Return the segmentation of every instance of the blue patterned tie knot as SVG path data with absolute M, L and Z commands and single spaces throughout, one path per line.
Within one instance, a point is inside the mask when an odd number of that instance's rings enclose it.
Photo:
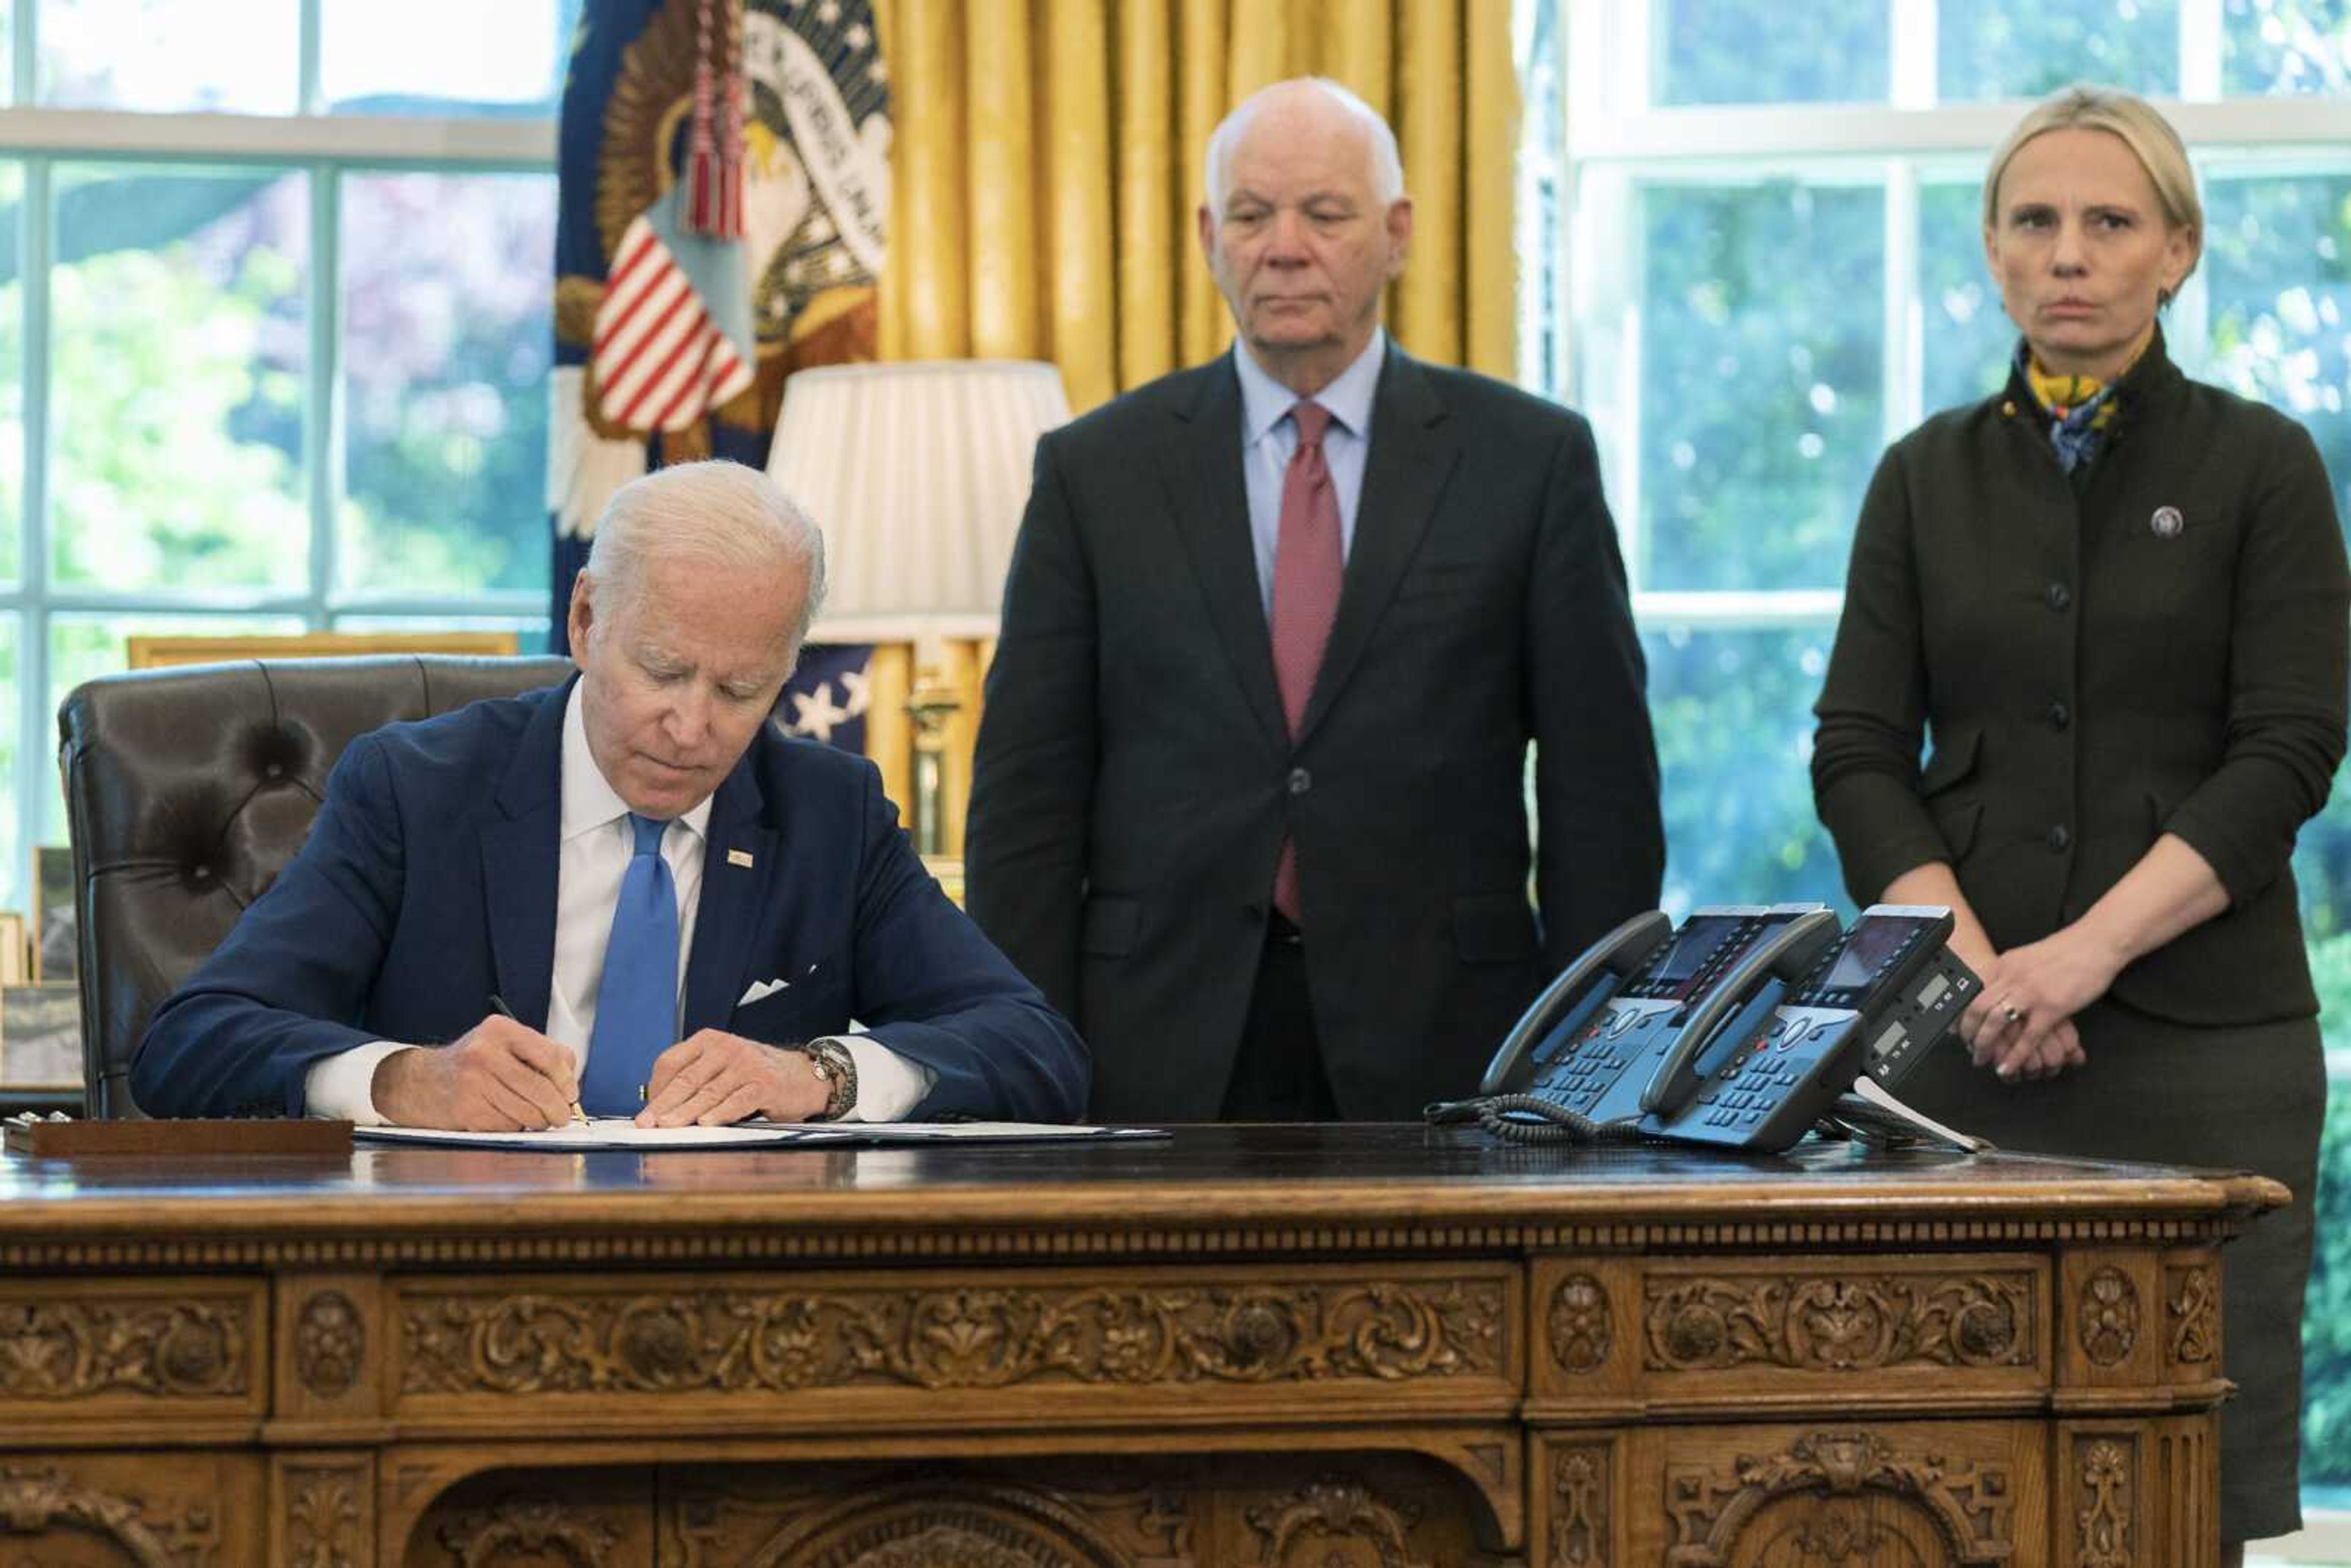
M 634 852 L 622 877 L 608 939 L 580 1098 L 582 1109 L 595 1115 L 632 1116 L 643 1107 L 643 1087 L 649 1080 L 653 1061 L 675 1040 L 678 951 L 678 915 L 674 878 L 659 851 L 668 822 L 630 813 Z

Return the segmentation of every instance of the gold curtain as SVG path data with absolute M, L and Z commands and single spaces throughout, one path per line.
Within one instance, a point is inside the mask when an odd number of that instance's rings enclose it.
M 1195 229 L 1207 134 L 1232 105 L 1259 87 L 1293 75 L 1325 74 L 1359 93 L 1395 127 L 1416 217 L 1412 250 L 1389 300 L 1388 327 L 1411 353 L 1507 378 L 1513 372 L 1517 276 L 1511 205 L 1520 99 L 1510 57 L 1510 0 L 876 0 L 895 122 L 889 261 L 881 292 L 880 352 L 883 359 L 1018 357 L 1055 361 L 1077 411 L 1217 351 L 1229 340 L 1229 320 L 1198 249 Z

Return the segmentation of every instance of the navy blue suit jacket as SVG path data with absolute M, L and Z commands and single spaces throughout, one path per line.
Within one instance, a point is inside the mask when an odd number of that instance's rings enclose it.
M 565 685 L 378 730 L 353 742 L 339 761 L 305 846 L 218 949 L 154 1014 L 132 1071 L 137 1100 L 154 1115 L 302 1114 L 307 1070 L 319 1059 L 378 1039 L 425 1045 L 454 1040 L 480 1022 L 495 992 L 534 1029 L 547 1023 L 555 939 Z M 934 1089 L 913 1114 L 1068 1121 L 1084 1108 L 1090 1063 L 1077 1034 L 947 898 L 920 865 L 865 759 L 764 728 L 712 800 L 705 871 L 684 986 L 683 1035 L 708 1027 L 777 1044 L 843 1032 L 854 1017 L 883 1045 L 935 1073 Z M 771 978 L 789 985 L 739 1009 L 747 988 Z

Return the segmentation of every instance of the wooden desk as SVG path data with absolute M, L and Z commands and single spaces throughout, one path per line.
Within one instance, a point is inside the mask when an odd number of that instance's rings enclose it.
M 2285 1194 L 2265 1179 L 2007 1157 L 1865 1156 L 1834 1145 L 1741 1163 L 1656 1150 L 1531 1151 L 1414 1127 L 1186 1129 L 1173 1143 L 923 1151 L 559 1156 L 397 1148 L 314 1164 L 0 1161 L 0 1563 L 56 1564 L 822 1564 L 825 1568 L 1284 1565 L 2029 1565 L 2120 1568 L 2213 1563 L 2220 1242 Z

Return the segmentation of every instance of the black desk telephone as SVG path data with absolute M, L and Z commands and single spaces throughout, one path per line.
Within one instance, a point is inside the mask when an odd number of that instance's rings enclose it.
M 1480 1084 L 1480 1096 L 1521 1096 L 1556 1108 L 1573 1127 L 1763 1152 L 1780 1152 L 1800 1140 L 1864 1071 L 1889 1086 L 1950 1029 L 1980 984 L 1945 945 L 1954 925 L 1947 908 L 1875 904 L 1844 933 L 1824 905 L 1802 904 L 1701 906 L 1677 929 L 1660 911 L 1633 918 L 1596 942 L 1544 990 L 1503 1041 Z

